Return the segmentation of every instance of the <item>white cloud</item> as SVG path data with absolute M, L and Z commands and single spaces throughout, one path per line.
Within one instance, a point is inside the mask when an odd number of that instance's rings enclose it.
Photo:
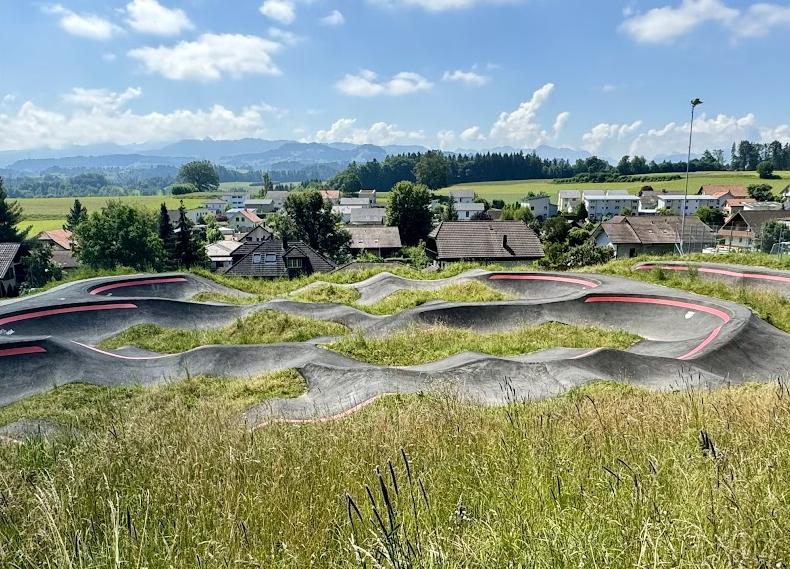
M 619 28 L 637 41 L 644 43 L 670 43 L 675 40 L 688 35 L 697 28 L 707 23 L 716 23 L 723 27 L 733 38 L 742 38 L 764 36 L 774 27 L 790 27 L 790 6 L 767 3 L 754 3 L 743 11 L 726 5 L 722 0 L 683 0 L 678 7 L 666 6 L 652 9 L 644 13 L 627 12 Z
M 393 144 L 400 141 L 413 141 L 425 139 L 424 131 L 403 131 L 398 129 L 397 125 L 380 122 L 375 123 L 366 129 L 356 127 L 356 119 L 348 118 L 340 118 L 327 130 L 319 130 L 314 137 L 303 139 L 302 142 L 319 142 L 323 143 L 342 142 L 357 144 L 367 144 L 384 145 Z
M 335 9 L 328 15 L 320 19 L 320 23 L 324 25 L 333 26 L 339 26 L 345 23 L 345 19 L 341 12 Z
M 461 133 L 460 138 L 466 141 L 481 141 L 486 139 L 485 135 L 482 133 L 481 129 L 477 126 L 473 126 L 466 129 Z
M 447 150 L 455 145 L 456 136 L 454 131 L 450 130 L 442 130 L 437 133 L 437 139 L 439 143 L 439 149 L 443 150 Z
M 640 128 L 642 124 L 642 120 L 637 120 L 630 124 L 612 124 L 602 123 L 595 126 L 588 132 L 583 135 L 583 147 L 591 153 L 599 152 L 606 145 L 612 141 L 618 141 L 622 142 L 627 136 Z
M 785 144 L 790 143 L 790 124 L 785 124 L 774 127 L 766 127 L 760 128 L 760 134 L 763 142 L 770 142 L 777 140 Z
M 206 109 L 176 109 L 169 112 L 135 113 L 124 107 L 125 103 L 141 95 L 140 89 L 130 88 L 120 94 L 102 89 L 76 89 L 62 98 L 72 106 L 67 112 L 57 112 L 39 107 L 31 101 L 23 103 L 16 113 L 0 114 L 0 150 L 39 148 L 111 142 L 125 144 L 198 138 L 233 139 L 266 135 L 265 117 L 270 114 L 272 107 L 262 104 L 249 106 L 236 113 L 218 104 Z
M 305 38 L 290 31 L 275 27 L 270 27 L 268 30 L 269 37 L 286 45 L 292 46 L 304 41 Z
M 433 12 L 464 9 L 470 8 L 477 5 L 488 4 L 500 5 L 519 2 L 521 0 L 369 0 L 371 3 L 384 5 L 392 7 L 417 7 Z
M 604 93 L 609 93 L 614 91 L 618 89 L 618 86 L 613 84 L 606 84 L 602 86 L 601 91 Z
M 227 34 L 209 34 L 202 34 L 197 41 L 190 42 L 182 41 L 172 47 L 147 47 L 135 49 L 128 52 L 129 56 L 140 61 L 148 72 L 160 74 L 168 79 L 185 80 L 215 81 L 226 75 L 236 79 L 249 74 L 262 74 L 277 75 L 281 72 L 272 59 L 272 55 L 280 50 L 282 44 L 253 35 Z
M 760 130 L 756 125 L 755 114 L 749 113 L 741 117 L 728 116 L 721 114 L 709 119 L 703 112 L 694 122 L 693 146 L 692 153 L 697 149 L 729 149 L 732 143 L 741 140 L 757 140 L 760 135 Z M 629 154 L 651 156 L 664 153 L 685 152 L 688 144 L 689 130 L 689 122 L 681 125 L 670 123 L 659 129 L 652 129 L 645 133 L 640 134 L 632 142 L 629 149 Z
M 296 16 L 294 2 L 287 0 L 265 0 L 259 9 L 263 15 L 284 25 L 289 25 L 295 20 Z
M 117 57 L 114 53 L 105 53 L 101 56 L 103 60 L 109 62 L 115 61 Z
M 565 111 L 558 114 L 556 118 L 553 126 L 553 130 L 555 134 L 555 139 L 564 128 L 570 118 L 570 112 Z
M 183 31 L 193 29 L 194 25 L 187 16 L 183 10 L 175 8 L 171 9 L 163 6 L 155 0 L 133 0 L 125 6 L 128 16 L 126 21 L 130 27 L 139 32 L 165 36 L 178 35 Z
M 362 69 L 357 76 L 349 74 L 335 84 L 336 88 L 343 93 L 351 96 L 370 97 L 381 95 L 397 96 L 409 94 L 419 91 L 430 89 L 433 85 L 426 79 L 415 72 L 400 72 L 388 81 L 377 82 L 377 74 L 372 71 Z
M 472 70 L 468 71 L 457 70 L 453 71 L 445 71 L 442 78 L 445 81 L 449 81 L 462 82 L 468 85 L 479 86 L 484 85 L 490 81 L 490 77 L 479 74 Z
M 537 115 L 539 110 L 549 97 L 554 88 L 553 83 L 548 83 L 534 92 L 531 99 L 520 104 L 518 108 L 511 112 L 502 112 L 490 131 L 489 138 L 499 139 L 525 146 L 536 146 L 555 140 L 560 130 L 564 125 L 570 115 L 566 112 L 561 113 L 555 121 L 553 133 L 543 129 Z
M 59 4 L 44 6 L 42 9 L 46 14 L 60 16 L 59 23 L 60 27 L 69 34 L 97 40 L 108 40 L 121 31 L 121 28 L 109 21 L 99 16 L 91 14 L 78 14 L 65 8 Z
M 10 93 L 3 95 L 2 102 L 4 104 L 9 104 L 16 100 L 16 95 Z

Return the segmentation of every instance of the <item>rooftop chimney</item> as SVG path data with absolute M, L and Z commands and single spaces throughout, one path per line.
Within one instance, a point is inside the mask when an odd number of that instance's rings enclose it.
M 288 238 L 286 233 L 283 233 L 282 238 L 282 244 L 284 252 L 288 247 Z
M 502 244 L 503 248 L 507 249 L 507 236 L 505 233 L 502 238 Z

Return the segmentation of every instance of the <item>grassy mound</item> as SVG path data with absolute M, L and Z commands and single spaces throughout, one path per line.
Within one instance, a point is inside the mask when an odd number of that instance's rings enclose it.
M 232 344 L 262 344 L 284 342 L 302 342 L 316 337 L 344 335 L 349 331 L 345 326 L 331 322 L 314 320 L 306 317 L 284 314 L 276 311 L 264 310 L 238 320 L 233 324 L 220 328 L 201 330 L 189 330 L 166 328 L 153 324 L 137 325 L 100 343 L 99 348 L 112 350 L 125 346 L 133 346 L 161 353 L 180 353 L 203 345 Z
M 388 398 L 342 421 L 299 426 L 274 425 L 249 433 L 221 401 L 192 404 L 177 391 L 169 402 L 154 396 L 109 417 L 104 427 L 79 439 L 0 447 L 0 567 L 299 567 L 334 568 L 369 567 L 613 567 L 781 567 L 790 556 L 790 440 L 785 433 L 790 417 L 790 393 L 785 385 L 744 386 L 701 394 L 687 391 L 650 392 L 609 384 L 594 384 L 558 398 L 491 409 L 463 403 L 449 394 Z
M 512 331 L 487 334 L 480 334 L 470 330 L 439 326 L 426 330 L 412 329 L 384 338 L 368 338 L 361 334 L 350 335 L 326 346 L 330 349 L 352 358 L 374 364 L 402 366 L 420 364 L 438 360 L 465 351 L 474 351 L 498 356 L 517 355 L 555 347 L 584 348 L 606 347 L 624 349 L 639 341 L 640 337 L 627 332 L 609 331 L 587 326 L 573 326 L 553 322 L 535 326 L 527 326 Z

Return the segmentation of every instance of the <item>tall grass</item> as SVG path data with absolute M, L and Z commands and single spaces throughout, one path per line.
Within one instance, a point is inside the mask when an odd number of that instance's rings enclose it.
M 344 335 L 349 331 L 345 326 L 332 322 L 315 320 L 305 317 L 287 314 L 270 310 L 262 310 L 244 318 L 240 318 L 234 323 L 222 328 L 199 330 L 191 330 L 167 328 L 152 324 L 136 325 L 117 335 L 103 341 L 98 346 L 104 349 L 117 349 L 124 346 L 133 346 L 161 353 L 180 353 L 200 346 L 222 344 L 262 344 L 284 342 L 300 342 L 319 337 Z
M 553 347 L 586 348 L 609 347 L 619 349 L 625 349 L 640 340 L 639 336 L 624 331 L 609 331 L 587 326 L 572 326 L 555 322 L 534 326 L 525 326 L 511 331 L 486 334 L 478 333 L 472 330 L 438 326 L 425 330 L 416 327 L 382 338 L 371 338 L 361 333 L 346 336 L 335 342 L 328 344 L 327 348 L 358 360 L 380 365 L 396 366 L 415 365 L 438 360 L 465 351 L 473 351 L 500 356 L 524 354 Z
M 277 424 L 250 432 L 222 402 L 190 407 L 178 396 L 169 403 L 134 406 L 81 437 L 0 447 L 0 567 L 127 567 L 157 569 L 176 567 L 450 567 L 784 567 L 790 555 L 790 440 L 785 434 L 790 415 L 790 393 L 784 384 L 736 387 L 712 392 L 649 392 L 611 384 L 594 384 L 544 402 L 521 401 L 504 382 L 503 393 L 511 403 L 491 410 L 460 400 L 450 392 L 388 398 L 342 421 L 298 426 Z

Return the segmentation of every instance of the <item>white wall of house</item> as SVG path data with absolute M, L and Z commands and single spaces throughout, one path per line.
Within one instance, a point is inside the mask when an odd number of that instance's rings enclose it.
M 686 197 L 685 215 L 694 215 L 701 207 L 708 207 L 714 209 L 720 209 L 719 200 L 712 196 L 696 195 Z M 677 215 L 682 215 L 684 208 L 684 196 L 673 195 L 657 196 L 657 209 L 670 209 Z
M 584 201 L 589 216 L 596 219 L 618 215 L 625 209 L 631 210 L 636 215 L 639 210 L 640 200 L 638 196 L 604 195 L 589 195 L 585 194 Z
M 521 206 L 532 211 L 533 214 L 537 217 L 539 216 L 543 219 L 545 219 L 556 216 L 558 212 L 558 205 L 550 203 L 550 197 L 546 195 L 526 198 L 521 202 Z
M 228 203 L 231 208 L 244 208 L 245 201 L 250 200 L 250 193 L 240 193 L 232 192 L 234 193 L 229 193 L 222 196 L 222 199 Z

